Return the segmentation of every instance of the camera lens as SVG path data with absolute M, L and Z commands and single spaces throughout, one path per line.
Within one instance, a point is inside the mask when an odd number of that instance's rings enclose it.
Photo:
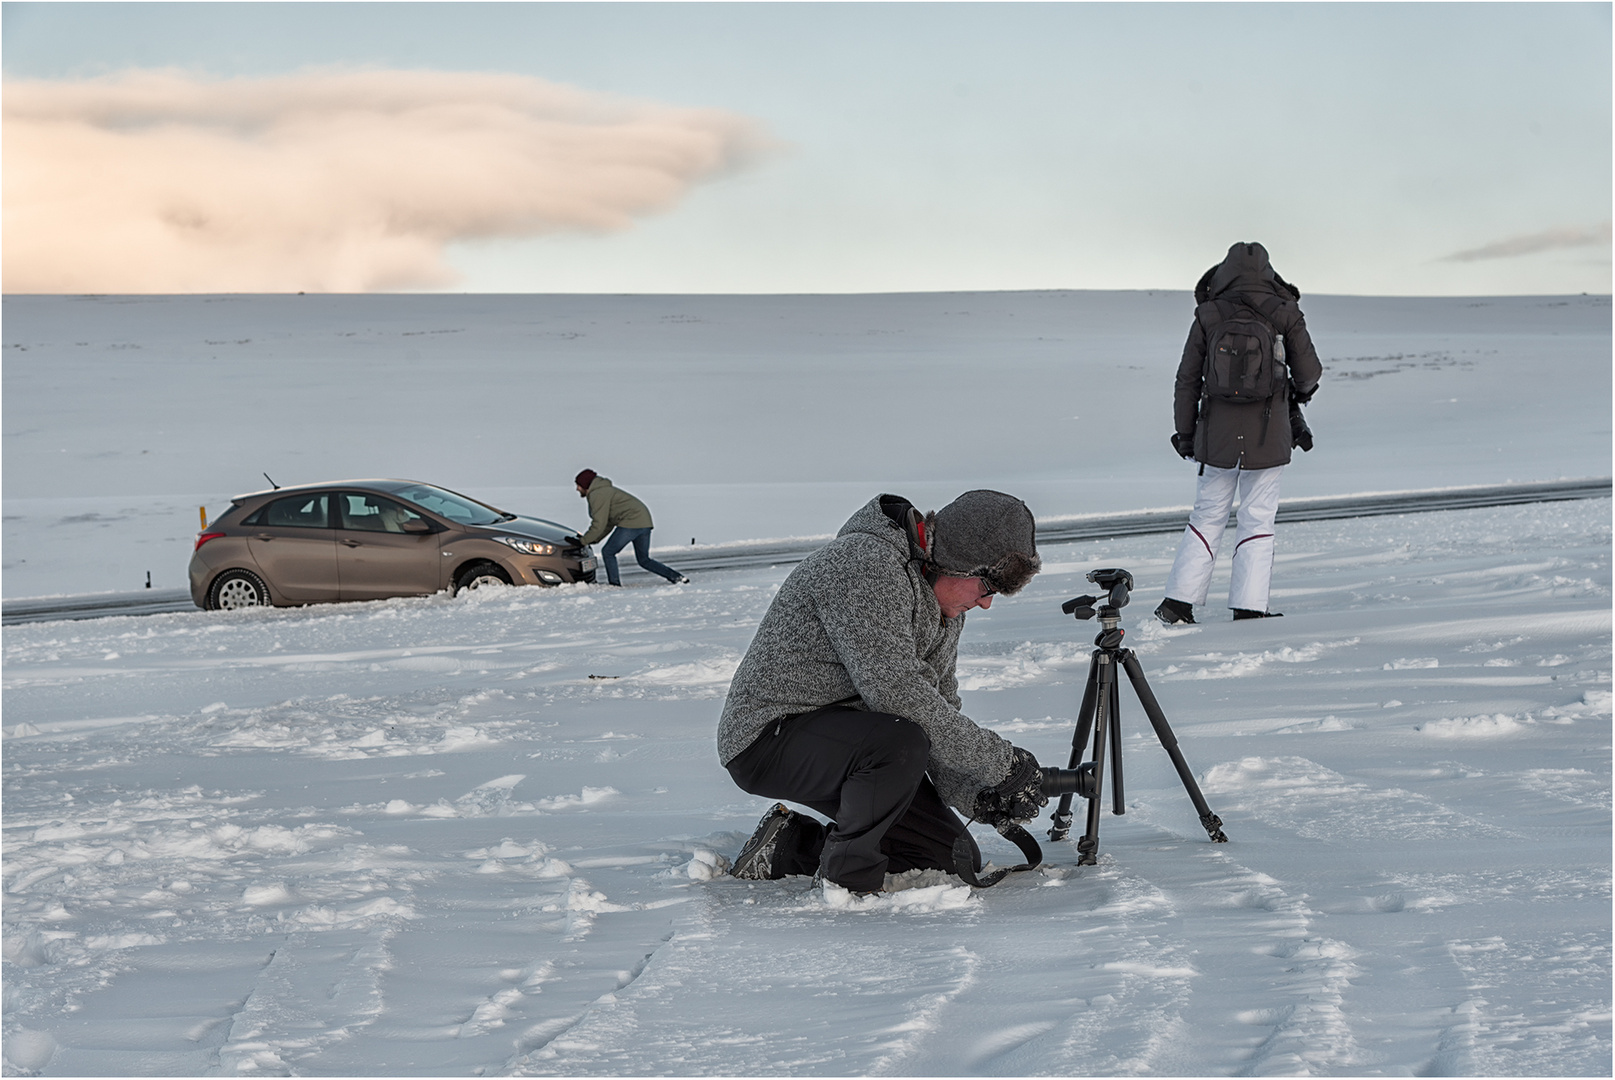
M 1093 798 L 1093 763 L 1086 762 L 1073 769 L 1067 769 L 1048 767 L 1041 767 L 1040 787 L 1043 795 L 1053 797 L 1071 794 L 1084 798 Z

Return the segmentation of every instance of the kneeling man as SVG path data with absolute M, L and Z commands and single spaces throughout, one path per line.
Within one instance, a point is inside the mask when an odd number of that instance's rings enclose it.
M 954 841 L 969 834 L 953 809 L 995 825 L 1031 819 L 1044 803 L 1036 758 L 962 715 L 955 674 L 958 644 L 967 610 L 990 607 L 996 594 L 1015 594 L 1040 570 L 1033 515 L 1022 501 L 1003 493 L 978 489 L 925 516 L 899 496 L 879 495 L 848 520 L 834 540 L 799 563 L 780 588 L 732 681 L 718 729 L 719 759 L 746 792 L 805 805 L 832 820 L 829 827 L 780 805 L 770 809 L 732 868 L 736 877 L 762 879 L 812 873 L 856 893 L 879 892 L 886 874 L 921 868 L 954 869 Z

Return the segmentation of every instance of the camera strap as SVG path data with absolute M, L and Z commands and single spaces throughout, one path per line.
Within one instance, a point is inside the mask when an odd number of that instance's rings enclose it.
M 1018 847 L 1027 861 L 1022 865 L 996 869 L 984 875 L 979 875 L 976 870 L 979 851 L 968 832 L 962 834 L 955 840 L 952 851 L 955 873 L 969 885 L 980 888 L 990 888 L 1012 873 L 1035 869 L 1043 862 L 1043 854 L 1036 840 L 1019 824 L 1007 823 L 995 827 L 999 833 Z

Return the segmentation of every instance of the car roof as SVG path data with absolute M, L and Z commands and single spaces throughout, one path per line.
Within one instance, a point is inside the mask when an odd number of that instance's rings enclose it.
M 333 480 L 324 482 L 271 488 L 237 495 L 232 498 L 232 502 L 240 502 L 265 496 L 286 495 L 337 488 L 366 488 L 386 492 L 395 492 L 405 487 L 414 486 L 425 482 L 399 479 L 370 478 L 364 479 Z

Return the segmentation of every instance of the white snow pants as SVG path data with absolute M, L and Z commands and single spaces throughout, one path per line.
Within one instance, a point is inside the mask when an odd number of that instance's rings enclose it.
M 1199 475 L 1195 503 L 1165 588 L 1165 596 L 1199 607 L 1206 601 L 1216 557 L 1237 490 L 1238 509 L 1229 598 L 1229 608 L 1267 612 L 1274 552 L 1274 527 L 1279 499 L 1279 480 L 1284 466 L 1258 470 L 1225 469 L 1205 466 Z

